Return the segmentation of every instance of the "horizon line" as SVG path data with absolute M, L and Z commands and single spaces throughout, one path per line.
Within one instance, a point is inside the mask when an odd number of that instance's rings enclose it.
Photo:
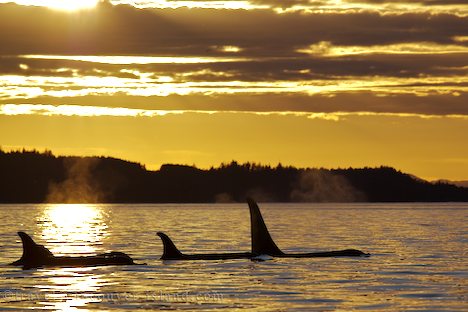
M 58 154 L 47 148 L 42 151 L 36 148 L 28 149 L 26 147 L 18 148 L 8 148 L 6 149 L 0 144 L 0 154 L 15 153 L 34 153 L 44 155 L 49 155 L 58 158 L 74 157 L 79 158 L 109 158 L 139 165 L 146 171 L 153 172 L 161 171 L 163 166 L 175 166 L 188 167 L 201 170 L 217 169 L 229 165 L 236 164 L 240 166 L 249 165 L 272 169 L 281 168 L 290 168 L 300 170 L 327 170 L 331 171 L 336 170 L 345 170 L 350 169 L 354 170 L 365 169 L 375 169 L 386 168 L 395 170 L 397 172 L 409 175 L 413 178 L 432 183 L 446 183 L 455 185 L 461 187 L 465 187 L 465 186 L 454 184 L 455 183 L 460 183 L 468 182 L 468 179 L 457 180 L 453 180 L 441 178 L 433 179 L 422 178 L 416 175 L 393 166 L 384 164 L 376 165 L 368 165 L 355 167 L 351 166 L 326 167 L 326 166 L 317 167 L 311 166 L 298 166 L 289 164 L 285 164 L 280 161 L 276 164 L 251 161 L 246 161 L 242 162 L 234 159 L 226 162 L 222 162 L 208 166 L 200 166 L 194 163 L 190 164 L 186 163 L 162 163 L 158 169 L 148 169 L 147 164 L 134 160 L 122 158 L 110 155 L 96 155 Z

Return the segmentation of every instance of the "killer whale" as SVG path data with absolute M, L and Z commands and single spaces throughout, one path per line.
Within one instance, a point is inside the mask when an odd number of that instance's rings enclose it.
M 163 254 L 160 259 L 163 260 L 217 260 L 240 259 L 249 259 L 253 257 L 251 252 L 220 253 L 190 254 L 185 254 L 181 252 L 175 245 L 168 235 L 162 232 L 157 232 L 157 234 L 161 239 L 163 243 Z
M 252 254 L 259 255 L 268 255 L 273 257 L 286 258 L 303 258 L 326 257 L 351 257 L 370 256 L 370 255 L 359 250 L 353 249 L 349 249 L 333 251 L 329 251 L 305 253 L 284 253 L 276 244 L 273 240 L 264 221 L 257 203 L 252 198 L 247 198 L 247 202 L 249 207 L 251 222 L 251 240 Z
M 247 202 L 249 206 L 251 226 L 251 252 L 221 253 L 197 254 L 184 254 L 178 249 L 168 235 L 162 232 L 156 233 L 161 239 L 163 243 L 163 254 L 161 257 L 162 260 L 215 260 L 238 259 L 255 259 L 263 255 L 267 255 L 272 257 L 285 258 L 304 258 L 327 257 L 353 257 L 370 256 L 360 250 L 352 249 L 307 253 L 285 253 L 281 251 L 272 238 L 264 221 L 257 203 L 252 198 L 247 198 Z
M 16 266 L 21 266 L 25 269 L 32 269 L 42 267 L 70 267 L 93 266 L 118 265 L 133 265 L 135 264 L 132 258 L 126 254 L 121 252 L 113 252 L 100 254 L 93 256 L 80 256 L 76 257 L 66 256 L 54 256 L 51 251 L 42 245 L 37 244 L 29 235 L 24 232 L 18 232 L 22 242 L 23 248 L 23 253 L 20 259 L 10 264 Z

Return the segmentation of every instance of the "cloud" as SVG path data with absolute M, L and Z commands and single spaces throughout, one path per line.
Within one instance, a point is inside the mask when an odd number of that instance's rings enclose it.
M 426 5 L 456 5 L 458 4 L 463 5 L 467 5 L 466 1 L 462 0 L 420 0 L 416 1 L 408 0 L 346 0 L 346 2 L 352 3 L 356 3 L 385 4 L 395 4 L 400 3 L 413 4 L 416 2 L 417 4 Z
M 209 63 L 148 64 L 104 64 L 106 57 L 101 57 L 103 60 L 98 63 L 72 60 L 74 58 L 82 58 L 82 56 L 68 56 L 69 60 L 62 60 L 16 57 L 0 57 L 0 75 L 55 76 L 94 76 L 98 77 L 107 76 L 134 78 L 145 76 L 156 80 L 160 77 L 171 77 L 171 81 L 184 81 L 188 79 L 192 81 L 254 81 L 303 80 L 332 80 L 355 79 L 359 76 L 414 77 L 419 78 L 423 75 L 444 77 L 457 76 L 466 76 L 468 65 L 467 59 L 468 53 L 443 53 L 439 50 L 432 54 L 425 51 L 421 54 L 416 52 L 391 54 L 376 53 L 328 56 L 329 52 L 324 50 L 317 53 L 313 50 L 304 50 L 312 54 L 291 58 L 241 59 L 232 59 L 228 62 L 222 59 L 211 58 Z M 431 51 L 430 45 L 426 48 L 421 44 L 420 49 Z M 363 51 L 373 51 L 373 47 L 367 47 Z M 381 52 L 386 47 L 377 47 Z M 92 57 L 98 60 L 100 57 Z
M 121 107 L 107 107 L 75 105 L 24 104 L 0 104 L 0 115 L 11 116 L 37 115 L 42 116 L 68 116 L 91 117 L 100 117 L 104 116 L 111 117 L 160 117 L 168 115 L 197 114 L 213 115 L 216 114 L 238 114 L 264 116 L 287 116 L 302 117 L 310 119 L 317 119 L 331 121 L 338 121 L 355 116 L 376 116 L 399 117 L 404 117 L 430 119 L 448 118 L 453 119 L 468 119 L 468 115 L 459 114 L 441 115 L 435 115 L 411 113 L 379 113 L 368 111 L 342 112 L 318 112 L 296 111 L 288 111 L 284 110 L 278 111 L 268 111 L 222 110 L 218 111 L 200 110 L 179 110 L 133 109 Z
M 173 9 L 186 7 L 187 8 L 238 9 L 246 10 L 257 9 L 280 9 L 284 10 L 289 9 L 301 10 L 320 9 L 328 9 L 332 8 L 339 9 L 343 9 L 369 5 L 375 6 L 375 9 L 381 9 L 387 5 L 394 7 L 396 5 L 427 6 L 435 6 L 440 7 L 457 5 L 461 6 L 467 4 L 462 0 L 421 0 L 417 1 L 405 0 L 343 0 L 338 2 L 334 0 L 230 0 L 226 1 L 216 0 L 103 0 L 99 2 L 110 3 L 114 5 L 120 5 L 124 4 L 139 8 L 155 8 L 162 9 L 169 8 Z M 43 6 L 64 11 L 71 11 L 82 8 L 91 8 L 95 6 L 98 1 L 93 0 L 83 1 L 87 3 L 76 4 L 71 6 L 60 3 L 53 3 L 47 0 L 18 0 L 14 1 L 6 0 L 0 0 L 0 3 L 7 3 L 12 2 L 23 5 L 36 6 Z
M 328 42 L 320 42 L 307 47 L 308 48 L 298 50 L 298 52 L 315 55 L 321 55 L 329 57 L 335 57 L 355 55 L 381 54 L 390 55 L 395 54 L 418 55 L 451 54 L 459 53 L 468 54 L 468 46 L 459 45 L 437 44 L 422 42 L 405 43 L 385 45 L 359 46 L 335 46 Z M 458 42 L 464 42 L 457 39 L 460 37 L 455 37 L 454 40 Z
M 128 5 L 113 5 L 104 1 L 94 10 L 71 13 L 11 4 L 0 4 L 0 81 L 0 104 L 25 104 L 82 105 L 136 109 L 157 109 L 225 111 L 235 110 L 260 111 L 349 112 L 361 111 L 393 113 L 413 113 L 431 115 L 467 114 L 468 68 L 468 20 L 454 13 L 412 11 L 382 12 L 357 6 L 359 10 L 326 10 L 320 13 L 289 11 L 279 14 L 271 9 L 239 10 L 213 9 L 143 9 Z M 312 1 L 308 5 L 329 5 L 330 1 Z M 292 1 L 283 4 L 294 5 L 302 2 Z M 278 1 L 261 2 L 274 4 Z
M 284 9 L 293 8 L 301 9 L 316 8 L 345 8 L 351 5 L 380 5 L 380 7 L 385 4 L 391 5 L 404 4 L 408 5 L 435 6 L 439 6 L 466 5 L 466 2 L 462 0 L 421 0 L 417 1 L 405 0 L 343 0 L 338 2 L 333 0 L 259 0 L 241 1 L 197 0 L 193 1 L 169 0 L 158 1 L 154 0 L 112 0 L 111 2 L 115 4 L 130 4 L 137 7 L 144 8 L 156 7 L 159 8 L 176 8 L 185 6 L 203 8 L 213 8 L 250 9 L 259 7 L 280 8 Z
M 183 7 L 192 8 L 203 8 L 226 9 L 248 9 L 265 8 L 265 5 L 260 5 L 254 1 L 242 0 L 230 0 L 226 1 L 216 0 L 181 0 L 152 0 L 111 0 L 110 2 L 115 5 L 116 4 L 128 4 L 140 8 L 169 8 L 174 9 Z
M 274 7 L 288 8 L 297 5 L 311 5 L 316 6 L 325 5 L 329 2 L 327 1 L 321 1 L 301 0 L 251 0 L 250 2 L 255 4 L 259 4 L 268 5 Z
M 442 44 L 455 43 L 454 37 L 467 35 L 468 19 L 450 14 L 414 13 L 384 14 L 372 11 L 360 10 L 347 13 L 335 12 L 304 14 L 297 12 L 278 14 L 270 10 L 228 10 L 206 9 L 139 9 L 126 5 L 113 6 L 108 4 L 101 4 L 94 10 L 73 13 L 52 11 L 41 7 L 29 7 L 12 4 L 2 4 L 0 12 L 0 54 L 119 54 L 123 55 L 146 54 L 177 56 L 190 55 L 205 56 L 222 55 L 226 53 L 221 50 L 211 48 L 218 46 L 235 46 L 242 49 L 239 55 L 248 56 L 294 56 L 297 49 L 324 41 L 337 45 L 363 46 L 415 42 L 430 42 Z
M 113 95 L 95 95 L 63 97 L 41 96 L 28 99 L 21 98 L 15 99 L 0 99 L 1 104 L 34 104 L 44 105 L 44 103 L 55 106 L 71 104 L 85 106 L 110 107 L 150 110 L 173 110 L 222 111 L 245 111 L 249 112 L 290 111 L 325 113 L 338 112 L 354 112 L 365 111 L 379 113 L 410 113 L 428 115 L 468 115 L 468 92 L 461 93 L 456 96 L 452 94 L 434 94 L 430 96 L 420 96 L 412 94 L 395 94 L 382 97 L 370 91 L 363 91 L 359 92 L 339 93 L 332 96 L 321 95 L 287 94 L 213 94 L 209 95 L 193 94 L 189 96 L 175 95 L 145 97 L 147 96 Z
M 215 62 L 216 58 L 211 58 L 209 62 L 199 63 L 193 61 L 193 56 L 186 64 L 182 63 L 183 57 L 178 57 L 177 63 L 152 63 L 147 61 L 129 65 L 128 61 L 107 61 L 108 56 L 64 56 L 60 58 L 56 56 L 14 57 L 0 57 L 0 78 L 4 82 L 0 88 L 0 101 L 7 102 L 17 99 L 31 99 L 45 97 L 73 98 L 79 96 L 99 95 L 160 97 L 158 96 L 205 94 L 234 94 L 301 93 L 305 95 L 321 94 L 325 96 L 334 96 L 345 92 L 360 93 L 372 91 L 379 96 L 410 94 L 421 96 L 430 96 L 438 94 L 460 95 L 468 91 L 467 74 L 468 70 L 467 59 L 468 53 L 431 54 L 425 52 L 421 54 L 398 54 L 386 55 L 379 53 L 349 55 L 328 57 L 318 53 L 295 58 L 245 59 Z

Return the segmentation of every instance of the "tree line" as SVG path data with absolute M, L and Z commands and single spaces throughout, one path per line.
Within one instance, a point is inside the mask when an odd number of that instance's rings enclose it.
M 251 163 L 240 164 L 235 161 L 208 169 L 201 169 L 191 166 L 166 164 L 156 171 L 149 171 L 141 164 L 108 157 L 55 156 L 49 151 L 42 152 L 25 150 L 8 152 L 0 151 L 0 203 L 43 203 L 47 202 L 68 203 L 165 203 L 242 202 L 248 195 L 259 201 L 290 202 L 423 202 L 468 201 L 468 189 L 442 182 L 432 183 L 401 172 L 389 167 L 333 169 L 313 168 L 300 168 L 278 165 L 274 167 Z

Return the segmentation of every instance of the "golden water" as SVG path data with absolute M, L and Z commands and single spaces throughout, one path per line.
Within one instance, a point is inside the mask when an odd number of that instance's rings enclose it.
M 68 311 L 106 310 L 117 311 L 164 309 L 203 310 L 262 310 L 347 311 L 357 310 L 374 311 L 468 311 L 467 296 L 468 204 L 260 204 L 266 222 L 277 244 L 285 251 L 305 252 L 349 248 L 356 248 L 372 254 L 369 258 L 277 259 L 254 263 L 246 259 L 223 261 L 161 261 L 162 245 L 155 232 L 165 231 L 184 253 L 249 251 L 250 243 L 249 214 L 246 204 L 215 205 L 0 205 L 0 254 L 0 309 L 24 310 L 34 308 Z M 113 250 L 127 253 L 144 265 L 77 268 L 50 268 L 24 271 L 7 265 L 21 256 L 21 243 L 16 233 L 19 229 L 26 232 L 57 255 L 89 255 Z

